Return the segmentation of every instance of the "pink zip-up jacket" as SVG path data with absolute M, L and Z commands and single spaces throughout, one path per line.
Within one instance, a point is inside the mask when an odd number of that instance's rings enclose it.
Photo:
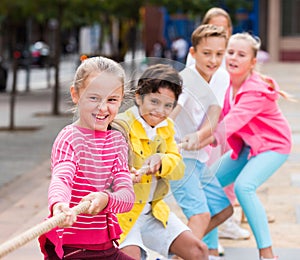
M 244 144 L 251 146 L 250 157 L 269 150 L 284 154 L 289 154 L 291 150 L 291 130 L 287 121 L 283 115 L 277 103 L 280 95 L 278 92 L 279 86 L 273 79 L 269 78 L 262 79 L 258 73 L 253 72 L 251 76 L 243 83 L 234 99 L 230 104 L 230 92 L 231 87 L 228 88 L 225 97 L 223 111 L 224 118 L 220 123 L 217 128 L 214 135 L 218 144 L 222 142 L 225 137 L 233 151 L 231 155 L 232 159 L 237 159 L 240 152 Z

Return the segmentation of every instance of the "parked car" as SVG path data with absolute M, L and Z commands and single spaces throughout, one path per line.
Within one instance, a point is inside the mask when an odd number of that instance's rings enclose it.
M 50 50 L 49 46 L 45 43 L 41 41 L 39 41 L 30 46 L 30 50 L 32 59 L 32 63 L 34 66 L 34 64 L 38 65 L 43 66 L 45 65 L 50 55 Z
M 31 45 L 30 46 L 28 50 L 25 49 L 17 50 L 19 53 L 19 57 L 18 64 L 20 67 L 24 67 L 30 64 L 31 66 L 44 67 L 47 65 L 51 65 L 50 56 L 50 49 L 48 45 L 44 42 L 42 41 L 38 41 Z

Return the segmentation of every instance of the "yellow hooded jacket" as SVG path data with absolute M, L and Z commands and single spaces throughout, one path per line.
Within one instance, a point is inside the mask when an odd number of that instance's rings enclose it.
M 169 180 L 177 180 L 183 177 L 184 173 L 184 165 L 176 143 L 174 139 L 174 125 L 172 119 L 167 119 L 167 126 L 164 126 L 157 129 L 157 134 L 153 140 L 149 139 L 142 125 L 135 117 L 130 108 L 126 111 L 118 115 L 117 119 L 124 123 L 121 124 L 128 129 L 132 152 L 132 164 L 135 169 L 140 169 L 142 166 L 145 159 L 150 156 L 156 153 L 160 154 L 162 159 L 162 168 L 154 175 L 157 179 L 157 184 L 153 200 L 151 203 L 153 216 L 160 221 L 166 227 L 170 209 L 163 199 L 167 194 L 169 190 Z M 143 175 L 140 183 L 133 184 L 136 198 L 135 203 L 131 211 L 126 213 L 118 214 L 118 219 L 123 232 L 119 241 L 121 244 L 129 232 L 142 212 L 145 205 L 148 201 L 153 175 Z

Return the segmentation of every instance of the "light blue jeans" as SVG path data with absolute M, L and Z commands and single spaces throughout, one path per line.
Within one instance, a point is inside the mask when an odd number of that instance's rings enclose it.
M 257 245 L 259 249 L 265 248 L 271 246 L 272 242 L 268 225 L 268 222 L 265 210 L 259 198 L 256 193 L 257 188 L 263 184 L 269 178 L 273 175 L 288 158 L 288 154 L 282 154 L 272 151 L 267 151 L 259 154 L 248 159 L 250 148 L 245 145 L 237 160 L 234 160 L 230 157 L 231 151 L 230 151 L 223 155 L 219 162 L 216 163 L 210 168 L 216 175 L 221 185 L 224 187 L 234 182 L 234 189 L 238 200 L 244 212 L 256 240 Z

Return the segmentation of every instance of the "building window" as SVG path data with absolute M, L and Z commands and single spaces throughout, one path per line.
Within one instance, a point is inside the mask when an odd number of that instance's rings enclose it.
M 300 36 L 300 15 L 299 17 L 300 9 L 300 0 L 281 0 L 281 4 L 282 8 L 281 7 L 282 13 L 281 15 L 282 19 L 282 25 L 281 32 L 282 36 Z

